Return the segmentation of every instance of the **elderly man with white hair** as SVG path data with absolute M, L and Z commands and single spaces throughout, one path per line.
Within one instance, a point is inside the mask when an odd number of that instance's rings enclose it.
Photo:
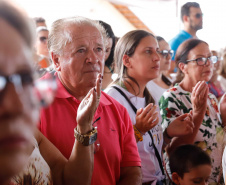
M 140 168 L 141 164 L 134 136 L 132 124 L 126 109 L 116 101 L 103 92 L 101 94 L 100 103 L 98 107 L 93 120 L 93 124 L 88 124 L 84 128 L 77 127 L 76 114 L 77 116 L 77 109 L 81 101 L 95 85 L 97 76 L 103 72 L 105 47 L 105 38 L 104 29 L 95 21 L 81 17 L 74 17 L 57 20 L 53 24 L 50 33 L 48 43 L 48 47 L 57 73 L 55 73 L 58 85 L 58 89 L 55 100 L 51 106 L 41 111 L 41 118 L 39 127 L 41 131 L 62 153 L 66 158 L 70 157 L 71 152 L 75 138 L 86 147 L 95 141 L 94 166 L 91 185 L 108 185 L 119 184 L 128 185 L 126 184 L 136 185 L 141 184 L 141 172 Z M 83 160 L 79 165 L 83 165 Z M 102 83 L 101 79 L 98 83 Z

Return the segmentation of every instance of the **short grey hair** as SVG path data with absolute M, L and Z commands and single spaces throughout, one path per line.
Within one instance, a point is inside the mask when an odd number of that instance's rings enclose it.
M 50 53 L 53 52 L 54 54 L 58 54 L 61 55 L 63 47 L 65 47 L 68 43 L 72 42 L 72 36 L 68 28 L 72 26 L 72 25 L 79 26 L 88 25 L 94 27 L 99 31 L 102 36 L 104 47 L 107 41 L 107 38 L 106 33 L 104 29 L 99 23 L 98 21 L 92 20 L 84 17 L 78 16 L 74 17 L 72 17 L 60 19 L 55 21 L 52 25 L 50 31 L 48 41 L 48 48 Z

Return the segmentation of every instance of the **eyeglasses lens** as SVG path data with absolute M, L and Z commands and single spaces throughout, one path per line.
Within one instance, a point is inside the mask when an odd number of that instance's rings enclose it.
M 194 16 L 198 19 L 200 18 L 204 15 L 202 14 L 198 13 Z

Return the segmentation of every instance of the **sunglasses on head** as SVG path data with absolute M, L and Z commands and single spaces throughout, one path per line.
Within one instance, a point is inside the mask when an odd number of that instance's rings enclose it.
M 38 39 L 42 42 L 46 42 L 47 41 L 47 37 L 43 37 L 45 36 L 41 37 Z
M 159 55 L 160 53 L 163 57 L 167 58 L 170 53 L 170 57 L 172 57 L 174 53 L 174 51 L 172 50 L 161 50 L 163 51 L 159 51 Z

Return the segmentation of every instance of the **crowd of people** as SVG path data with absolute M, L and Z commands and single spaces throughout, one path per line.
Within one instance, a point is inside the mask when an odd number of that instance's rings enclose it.
M 23 11 L 5 0 L 0 0 L 0 123 L 0 185 L 80 185 L 174 185 L 189 185 L 196 184 L 223 185 L 226 177 L 226 113 L 226 54 L 219 51 L 210 50 L 211 46 L 206 42 L 197 38 L 196 33 L 202 26 L 202 10 L 197 2 L 188 2 L 181 7 L 181 18 L 185 28 L 168 43 L 162 36 L 157 36 L 145 30 L 133 30 L 127 33 L 118 40 L 111 26 L 103 21 L 78 16 L 56 20 L 48 30 L 44 18 L 34 18 L 32 22 Z

